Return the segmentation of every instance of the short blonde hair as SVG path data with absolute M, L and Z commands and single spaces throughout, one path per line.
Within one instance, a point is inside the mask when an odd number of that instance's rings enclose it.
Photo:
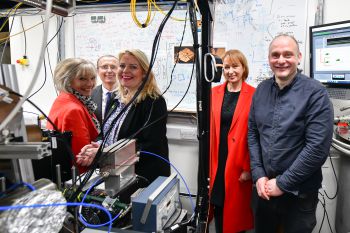
M 154 99 L 158 98 L 160 95 L 160 91 L 157 85 L 154 73 L 151 70 L 150 73 L 146 83 L 143 89 L 136 99 L 134 103 L 138 103 L 145 99 L 148 95 L 149 96 Z M 131 49 L 129 50 L 125 50 L 119 53 L 118 57 L 120 62 L 122 57 L 126 54 L 132 55 L 139 63 L 142 69 L 145 76 L 150 66 L 149 61 L 145 53 L 138 49 Z M 119 93 L 122 102 L 124 103 L 128 103 L 132 97 L 127 95 L 126 91 L 122 85 L 119 85 L 117 89 Z
M 93 63 L 84 59 L 80 58 L 69 58 L 60 62 L 56 67 L 54 73 L 54 83 L 58 91 L 62 91 L 71 93 L 72 92 L 72 88 L 70 87 L 71 83 L 74 78 L 83 76 L 86 77 L 92 77 L 90 76 L 96 77 L 97 75 L 96 69 Z M 96 85 L 96 81 L 95 79 L 95 84 L 93 85 Z
M 242 76 L 243 81 L 247 79 L 249 73 L 249 69 L 247 60 L 243 53 L 239 50 L 230 50 L 226 51 L 222 58 L 223 61 L 226 57 L 229 57 L 231 61 L 239 61 L 244 69 Z

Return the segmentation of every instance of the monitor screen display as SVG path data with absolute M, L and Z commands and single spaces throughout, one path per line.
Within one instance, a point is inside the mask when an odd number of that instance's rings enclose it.
M 325 84 L 344 86 L 345 85 L 350 85 L 350 21 L 340 22 L 310 27 L 310 76 L 315 79 Z

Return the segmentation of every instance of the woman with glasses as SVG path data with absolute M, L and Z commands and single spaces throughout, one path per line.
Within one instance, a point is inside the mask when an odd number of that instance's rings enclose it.
M 96 104 L 92 101 L 91 96 L 92 91 L 96 84 L 96 70 L 93 64 L 86 60 L 78 58 L 71 58 L 61 61 L 56 68 L 54 74 L 54 82 L 59 94 L 55 100 L 50 110 L 49 117 L 61 132 L 68 131 L 72 131 L 72 151 L 74 155 L 78 154 L 83 146 L 96 139 L 100 130 L 100 125 L 94 114 L 95 109 L 97 108 Z M 78 165 L 79 172 L 81 173 L 87 170 L 86 164 L 82 164 L 79 159 L 75 158 Z M 48 129 L 53 129 L 52 125 L 48 123 Z
M 166 134 L 167 109 L 165 100 L 161 95 L 152 70 L 147 79 L 146 75 L 149 67 L 149 62 L 146 55 L 140 50 L 135 49 L 133 50 L 125 50 L 119 54 L 119 66 L 117 74 L 119 85 L 115 93 L 116 97 L 110 110 L 106 116 L 103 128 L 103 135 L 107 134 L 106 139 L 106 147 L 121 139 L 128 138 L 133 138 L 137 140 L 137 149 L 140 151 L 145 151 L 154 153 L 168 160 L 168 143 Z M 170 176 L 170 165 L 160 159 L 150 155 L 141 153 L 139 162 L 136 165 L 136 174 L 146 178 L 151 182 L 159 176 Z M 99 146 L 98 142 L 86 146 L 81 150 L 80 157 L 90 164 L 94 157 Z M 144 81 L 145 83 L 143 89 L 133 101 L 133 98 Z M 120 116 L 114 125 L 112 123 L 117 117 L 119 113 Z M 106 132 L 111 128 L 110 135 Z M 122 110 L 125 111 L 120 114 Z

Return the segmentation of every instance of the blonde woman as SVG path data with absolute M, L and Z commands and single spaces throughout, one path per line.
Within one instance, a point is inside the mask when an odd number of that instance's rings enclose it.
M 100 130 L 100 126 L 94 114 L 94 112 L 97 106 L 91 99 L 91 93 L 96 84 L 96 70 L 93 64 L 86 60 L 78 58 L 70 58 L 62 61 L 56 67 L 54 74 L 54 82 L 59 94 L 55 100 L 50 110 L 49 117 L 61 132 L 68 131 L 72 131 L 72 151 L 74 155 L 78 154 L 83 146 L 95 139 L 98 135 Z M 81 173 L 87 171 L 87 164 L 82 163 L 80 159 L 75 158 L 78 165 L 79 171 Z M 52 125 L 48 124 L 48 129 L 53 129 Z
M 121 139 L 133 137 L 137 140 L 137 144 L 138 150 L 148 151 L 156 154 L 168 160 L 168 142 L 166 134 L 167 109 L 165 100 L 160 94 L 153 72 L 150 72 L 149 76 L 141 92 L 134 101 L 122 114 L 118 119 L 106 139 L 106 147 Z M 107 115 L 103 130 L 104 136 L 120 112 L 131 100 L 139 88 L 146 77 L 146 73 L 149 67 L 149 62 L 146 55 L 140 50 L 125 50 L 119 54 L 119 66 L 117 74 L 119 83 L 113 105 Z M 159 176 L 170 176 L 170 166 L 160 159 L 153 156 L 141 154 L 140 160 L 136 165 L 136 174 L 145 177 L 151 182 Z M 81 156 L 91 161 L 94 157 L 99 145 L 94 143 L 84 147 L 81 152 Z M 142 128 L 150 123 L 155 123 L 143 129 Z M 134 135 L 139 129 L 140 132 Z

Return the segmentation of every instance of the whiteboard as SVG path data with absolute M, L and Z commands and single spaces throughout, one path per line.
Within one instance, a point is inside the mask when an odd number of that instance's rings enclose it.
M 131 12 L 105 12 L 101 13 L 85 13 L 77 14 L 74 18 L 75 52 L 75 56 L 85 58 L 95 63 L 100 56 L 107 54 L 117 55 L 121 50 L 134 48 L 141 49 L 150 59 L 152 49 L 153 41 L 164 15 L 158 12 L 154 13 L 151 23 L 148 27 L 142 29 L 136 26 L 131 16 Z M 174 65 L 174 49 L 179 46 L 183 32 L 185 22 L 170 18 L 165 26 L 163 30 L 156 61 L 153 69 L 158 85 L 162 92 L 166 90 L 170 83 L 172 70 Z M 169 110 L 173 108 L 181 99 L 184 96 L 190 80 L 192 68 L 192 64 L 181 64 L 176 65 L 173 75 L 171 85 L 164 95 Z M 193 78 L 188 92 L 185 98 L 175 110 L 176 111 L 196 112 L 195 74 Z M 185 46 L 193 46 L 193 41 L 189 23 L 188 20 L 182 45 Z M 186 9 L 178 9 L 173 12 L 172 16 L 178 19 L 185 19 L 186 13 Z M 141 11 L 137 13 L 138 19 L 143 22 L 147 13 L 146 11 Z
M 221 0 L 215 7 L 215 14 L 213 42 L 214 48 L 239 49 L 246 55 L 250 71 L 247 82 L 255 86 L 263 80 L 273 76 L 268 64 L 268 47 L 273 37 L 282 32 L 294 35 L 299 43 L 301 51 L 305 54 L 305 46 L 307 27 L 307 0 Z M 91 13 L 78 13 L 74 18 L 75 56 L 85 58 L 95 62 L 99 56 L 106 54 L 117 54 L 121 49 L 136 48 L 143 50 L 150 58 L 153 40 L 160 23 L 165 15 L 156 12 L 150 26 L 143 29 L 138 28 L 131 18 L 130 12 L 119 12 Z M 170 79 L 170 74 L 174 64 L 174 47 L 179 46 L 185 22 L 169 19 L 164 29 L 162 39 L 160 43 L 157 60 L 153 70 L 156 76 L 159 87 L 163 91 L 168 87 Z M 167 101 L 168 109 L 172 109 L 180 100 L 188 87 L 192 68 L 192 64 L 177 64 L 169 90 L 164 95 Z M 188 95 L 176 110 L 194 112 L 196 111 L 196 88 L 194 75 Z M 193 42 L 188 21 L 183 44 L 185 46 L 192 46 Z M 179 9 L 174 11 L 173 16 L 180 18 L 185 18 L 186 9 Z M 142 23 L 145 18 L 146 12 L 141 11 L 136 15 Z M 95 19 L 100 19 L 101 23 L 97 23 Z M 303 59 L 300 68 L 304 67 Z
M 216 5 L 215 13 L 214 32 L 214 47 L 224 47 L 227 49 L 238 49 L 244 53 L 247 58 L 250 72 L 247 81 L 255 87 L 262 81 L 272 76 L 272 72 L 268 63 L 268 48 L 271 41 L 275 36 L 281 33 L 286 33 L 294 36 L 297 40 L 302 54 L 306 55 L 305 41 L 306 43 L 307 21 L 307 4 L 308 0 L 238 0 L 222 0 L 221 3 Z M 304 70 L 304 58 L 299 66 Z

